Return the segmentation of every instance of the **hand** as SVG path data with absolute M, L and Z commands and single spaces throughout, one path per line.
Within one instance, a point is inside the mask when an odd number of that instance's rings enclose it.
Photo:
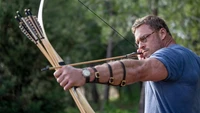
M 138 59 L 141 60 L 146 58 L 143 56 L 143 51 L 141 49 L 137 49 L 137 53 L 142 53 L 142 54 L 137 55 Z
M 58 70 L 54 72 L 54 75 L 57 80 L 58 83 L 60 83 L 60 87 L 61 86 L 65 89 L 63 90 L 67 90 L 73 87 L 74 86 L 83 86 L 85 83 L 85 78 L 82 74 L 82 69 L 75 68 L 71 66 L 67 65 L 68 66 L 64 66 Z

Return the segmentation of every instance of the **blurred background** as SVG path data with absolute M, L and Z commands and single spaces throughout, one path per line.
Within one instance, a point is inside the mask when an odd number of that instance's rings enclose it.
M 120 36 L 100 19 L 77 0 L 45 0 L 43 14 L 44 25 L 48 38 L 53 46 L 60 56 L 64 59 L 66 63 L 73 63 L 115 56 L 121 56 L 136 51 L 136 49 L 132 44 L 134 41 L 134 37 L 131 31 L 131 27 L 135 19 L 151 14 L 159 16 L 165 20 L 168 25 L 171 32 L 177 43 L 191 49 L 199 55 L 200 53 L 200 12 L 199 8 L 200 0 L 114 0 L 80 0 L 93 11 L 107 22 L 111 26 L 119 32 L 123 37 Z M 53 71 L 42 72 L 39 70 L 47 65 L 50 65 L 46 59 L 34 43 L 29 40 L 25 36 L 20 30 L 17 22 L 14 17 L 17 10 L 24 16 L 24 9 L 28 8 L 31 9 L 32 14 L 37 16 L 40 2 L 39 0 L 0 0 L 0 113 L 78 113 L 79 111 L 68 91 L 64 91 L 56 81 L 53 75 Z M 123 87 L 117 87 L 95 84 L 87 84 L 82 88 L 87 99 L 96 113 L 143 113 L 143 92 L 142 83 L 136 83 Z M 87 66 L 98 65 L 96 64 L 78 66 L 81 68 Z

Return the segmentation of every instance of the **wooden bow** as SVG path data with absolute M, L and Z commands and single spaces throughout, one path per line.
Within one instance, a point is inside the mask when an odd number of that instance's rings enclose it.
M 45 48 L 51 52 L 48 54 L 52 55 L 52 56 L 54 59 L 55 65 L 51 65 L 54 66 L 60 66 L 59 64 L 62 62 L 64 62 L 61 58 L 53 48 L 49 42 L 49 41 L 45 32 L 43 23 L 43 19 L 42 12 L 43 12 L 44 0 L 41 0 L 38 13 L 38 21 L 40 24 L 44 35 L 44 39 L 46 42 L 45 46 L 46 45 L 47 47 Z M 69 91 L 73 98 L 81 113 L 94 113 L 94 111 L 89 104 L 84 96 L 81 92 L 79 88 L 72 88 L 70 89 L 69 90 Z
M 64 62 L 63 60 L 57 53 L 50 43 L 45 32 L 43 22 L 42 14 L 43 10 L 44 0 L 41 0 L 39 9 L 38 14 L 38 20 L 36 16 L 32 16 L 32 15 L 29 9 L 25 9 L 25 14 L 28 16 L 23 18 L 19 12 L 17 12 L 17 16 L 14 17 L 19 21 L 19 27 L 24 34 L 33 42 L 34 42 L 47 59 L 53 67 L 57 67 L 64 64 Z M 94 111 L 91 107 L 82 93 L 79 88 L 76 88 L 72 87 L 74 88 L 69 89 L 69 91 L 71 95 L 79 109 L 81 113 L 94 113 Z

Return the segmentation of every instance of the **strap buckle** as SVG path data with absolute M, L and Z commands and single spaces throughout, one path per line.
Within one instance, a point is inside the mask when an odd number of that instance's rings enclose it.
M 120 86 L 125 86 L 126 84 L 126 80 L 122 80 Z

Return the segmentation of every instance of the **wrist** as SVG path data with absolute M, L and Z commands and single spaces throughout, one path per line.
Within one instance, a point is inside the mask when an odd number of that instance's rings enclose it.
M 85 68 L 83 68 L 82 71 L 82 75 L 85 79 L 85 83 L 91 83 L 95 78 L 94 73 L 95 73 L 93 69 L 89 67 Z
M 85 83 L 88 83 L 90 80 L 91 73 L 89 69 L 87 68 L 83 68 L 82 70 L 82 74 L 84 78 L 85 76 Z
M 92 83 L 94 81 L 95 77 L 95 71 L 91 68 L 93 67 L 88 68 L 89 72 L 90 70 L 91 75 L 90 76 L 89 83 Z

